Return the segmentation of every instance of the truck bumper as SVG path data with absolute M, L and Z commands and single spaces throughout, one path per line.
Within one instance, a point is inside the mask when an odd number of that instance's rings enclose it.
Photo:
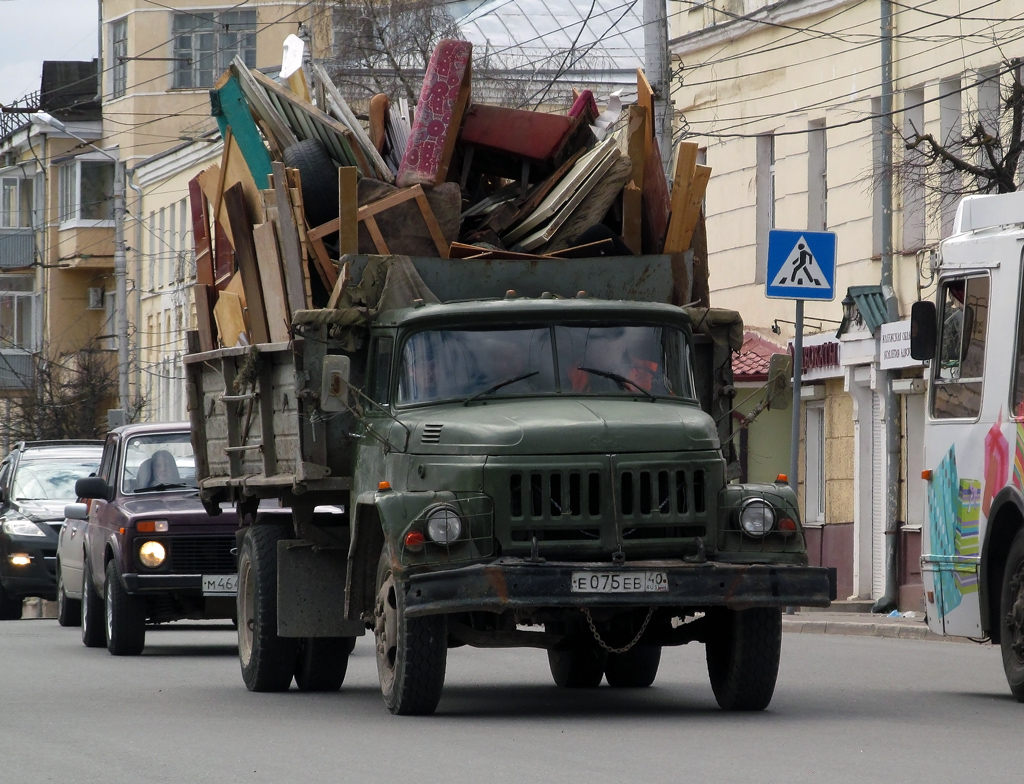
M 836 596 L 835 572 L 824 567 L 716 564 L 687 565 L 677 562 L 636 562 L 620 566 L 604 563 L 527 562 L 521 559 L 505 558 L 495 562 L 414 575 L 409 578 L 405 612 L 411 617 L 457 612 L 480 611 L 500 612 L 514 609 L 602 607 L 674 607 L 697 608 L 723 606 L 732 609 L 797 606 L 827 607 Z M 623 593 L 575 592 L 572 588 L 573 572 L 626 575 L 660 572 L 667 576 L 667 590 Z

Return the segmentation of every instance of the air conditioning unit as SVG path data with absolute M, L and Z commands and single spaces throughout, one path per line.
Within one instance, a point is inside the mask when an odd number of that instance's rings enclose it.
M 98 288 L 88 288 L 88 303 L 87 308 L 90 310 L 104 310 L 104 289 L 96 287 Z

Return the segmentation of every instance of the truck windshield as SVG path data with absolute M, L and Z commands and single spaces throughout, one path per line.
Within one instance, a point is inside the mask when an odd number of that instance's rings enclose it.
M 649 398 L 694 398 L 688 343 L 681 329 L 659 325 L 547 325 L 529 328 L 467 329 L 440 329 L 417 332 L 404 342 L 398 373 L 397 405 L 420 404 L 448 400 L 466 401 L 496 397 L 548 395 L 613 396 Z

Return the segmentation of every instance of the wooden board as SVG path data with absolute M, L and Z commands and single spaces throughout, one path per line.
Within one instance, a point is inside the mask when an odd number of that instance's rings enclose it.
M 669 219 L 670 202 L 667 183 L 658 146 L 652 144 L 645 171 L 644 185 L 642 189 L 643 215 L 642 237 L 643 254 L 658 254 L 662 252 Z
M 287 342 L 290 338 L 290 318 L 281 267 L 276 232 L 273 224 L 268 222 L 256 226 L 253 231 L 253 236 L 267 316 L 268 329 L 271 342 Z
M 218 297 L 213 312 L 221 345 L 228 348 L 240 345 L 239 335 L 244 335 L 249 340 L 245 327 L 241 298 L 229 291 L 222 291 Z
M 664 248 L 664 253 L 677 253 L 689 249 L 711 173 L 711 167 L 697 165 L 693 177 L 685 191 L 685 200 L 673 197 L 672 213 Z
M 640 255 L 642 251 L 642 190 L 631 181 L 623 188 L 623 230 L 622 237 L 624 242 L 634 254 Z
M 198 184 L 209 202 L 214 223 L 219 226 L 233 247 L 233 239 L 230 226 L 226 216 L 221 208 L 223 197 L 223 184 L 222 169 L 220 164 L 214 164 L 197 175 Z
M 307 308 L 308 301 L 303 282 L 303 262 L 299 236 L 293 213 L 289 205 L 287 177 L 285 166 L 280 162 L 273 162 L 273 187 L 275 194 L 275 203 L 278 208 L 278 222 L 277 229 L 282 251 L 282 268 L 290 313 Z
M 358 253 L 358 173 L 356 167 L 340 167 L 338 171 L 339 189 L 339 255 Z
M 216 85 L 214 91 L 217 100 L 213 102 L 214 112 L 222 137 L 226 139 L 230 128 L 232 136 L 236 138 L 244 162 L 254 182 L 262 182 L 270 171 L 271 165 L 270 157 L 252 113 L 250 106 L 237 77 L 228 69 Z
M 213 315 L 213 306 L 217 299 L 217 292 L 212 283 L 198 283 L 193 286 L 193 293 L 196 309 L 198 338 L 200 351 L 211 351 L 217 348 L 217 337 Z
M 643 188 L 647 154 L 650 145 L 648 137 L 648 115 L 644 108 L 638 105 L 632 105 L 629 112 L 628 143 L 628 153 L 633 165 L 631 181 L 639 188 Z
M 269 332 L 267 324 L 267 318 L 253 236 L 253 224 L 246 201 L 242 185 L 237 183 L 226 190 L 224 195 L 225 209 L 228 214 L 234 238 L 235 257 L 245 290 L 246 304 L 252 340 L 257 343 L 269 343 Z
M 647 113 L 647 131 L 649 142 L 653 144 L 655 134 L 656 120 L 654 106 L 654 92 L 643 70 L 638 68 L 637 71 L 637 104 L 643 108 Z
M 197 284 L 212 285 L 214 281 L 214 265 L 210 232 L 210 224 L 207 199 L 199 183 L 198 175 L 188 182 L 193 242 L 195 255 Z

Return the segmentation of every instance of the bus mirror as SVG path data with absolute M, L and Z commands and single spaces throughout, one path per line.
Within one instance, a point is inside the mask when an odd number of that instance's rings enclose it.
M 770 356 L 767 386 L 765 392 L 769 410 L 788 410 L 792 396 L 792 356 L 787 353 L 777 353 Z
M 912 358 L 916 360 L 931 360 L 935 355 L 937 331 L 936 310 L 935 303 L 928 301 L 919 301 L 912 304 L 910 328 L 910 349 Z

